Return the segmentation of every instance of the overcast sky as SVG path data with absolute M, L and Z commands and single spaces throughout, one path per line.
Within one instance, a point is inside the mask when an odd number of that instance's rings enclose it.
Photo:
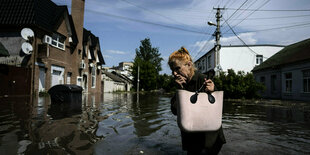
M 220 13 L 224 16 L 221 21 L 221 30 L 222 34 L 221 41 L 221 45 L 243 45 L 241 41 L 235 36 L 227 25 L 227 22 L 239 37 L 248 45 L 259 44 L 265 44 L 288 45 L 305 39 L 310 38 L 310 0 L 208 0 L 85 0 L 85 7 L 84 27 L 100 38 L 101 49 L 107 66 L 117 66 L 119 62 L 128 61 L 133 61 L 135 54 L 135 49 L 139 47 L 140 41 L 146 38 L 150 38 L 153 47 L 158 47 L 161 55 L 164 59 L 162 63 L 163 73 L 171 74 L 167 62 L 167 57 L 174 51 L 185 45 L 195 60 L 212 48 L 215 42 L 212 35 L 215 30 L 215 26 L 208 26 L 207 21 L 216 22 L 215 16 L 216 12 L 213 7 L 227 8 Z M 69 12 L 71 8 L 71 0 L 51 0 L 60 5 L 68 5 Z

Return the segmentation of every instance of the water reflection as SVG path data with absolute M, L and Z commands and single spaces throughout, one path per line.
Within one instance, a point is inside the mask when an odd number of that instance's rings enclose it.
M 49 97 L 39 97 L 30 103 L 30 99 L 26 97 L 14 98 L 1 100 L 0 109 L 0 154 L 16 154 L 20 153 L 29 154 L 138 154 L 142 153 L 147 154 L 187 154 L 181 150 L 181 140 L 179 130 L 176 121 L 176 117 L 171 114 L 170 109 L 170 96 L 146 93 L 138 96 L 134 93 L 104 93 L 106 94 L 82 95 L 82 103 L 80 106 L 72 105 L 55 105 L 51 104 Z M 310 154 L 310 149 L 309 106 L 271 106 L 255 104 L 251 104 L 245 105 L 237 103 L 228 103 L 224 103 L 223 126 L 227 141 L 222 150 L 222 154 L 257 154 L 257 152 L 265 154 Z

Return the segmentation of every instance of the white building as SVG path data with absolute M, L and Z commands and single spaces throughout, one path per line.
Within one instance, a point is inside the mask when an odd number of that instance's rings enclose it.
M 230 46 L 221 46 L 219 53 L 219 63 L 221 70 L 225 72 L 229 69 L 233 69 L 236 72 L 240 71 L 249 72 L 256 66 L 260 64 L 266 60 L 270 57 L 284 48 L 284 46 L 276 45 L 250 45 L 246 46 L 242 45 L 232 45 Z M 215 52 L 214 48 L 213 48 L 197 60 L 195 61 L 195 65 L 197 68 L 201 73 L 205 73 L 211 69 L 215 69 L 215 61 L 214 57 Z
M 114 71 L 110 72 L 106 71 L 103 71 L 102 77 L 103 85 L 103 92 L 108 92 L 125 91 L 130 91 L 130 90 L 132 86 L 132 81 L 127 77 Z
M 133 63 L 131 62 L 121 62 L 120 61 L 119 66 L 111 68 L 113 69 L 117 72 L 121 74 L 126 76 L 132 80 L 133 80 L 132 71 Z

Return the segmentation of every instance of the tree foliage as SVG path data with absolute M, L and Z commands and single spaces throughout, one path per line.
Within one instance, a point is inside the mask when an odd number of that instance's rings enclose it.
M 167 92 L 172 92 L 176 90 L 176 84 L 173 76 L 172 75 L 162 74 L 164 75 L 160 75 L 158 81 L 158 88 L 162 88 L 163 89 Z
M 149 90 L 153 90 L 157 88 L 157 81 L 159 76 L 159 72 L 162 70 L 161 65 L 161 61 L 164 59 L 159 56 L 161 55 L 159 52 L 158 48 L 156 48 L 152 47 L 151 43 L 149 38 L 144 38 L 146 39 L 139 41 L 142 43 L 141 44 L 138 49 L 134 50 L 136 51 L 136 55 L 134 61 L 133 69 L 134 83 L 134 88 L 137 88 L 138 70 L 138 65 L 140 68 L 139 75 L 140 75 L 139 79 L 140 79 L 139 87 L 140 89 Z
M 254 98 L 258 98 L 259 96 L 258 92 L 264 90 L 264 85 L 255 81 L 254 77 L 252 73 L 248 73 L 246 75 L 245 73 L 240 71 L 236 73 L 235 74 L 234 70 L 230 69 L 227 73 L 221 72 L 220 75 L 214 78 L 214 81 L 218 90 L 223 90 L 224 92 L 224 97 L 227 98 L 235 99 L 244 98 L 250 99 Z

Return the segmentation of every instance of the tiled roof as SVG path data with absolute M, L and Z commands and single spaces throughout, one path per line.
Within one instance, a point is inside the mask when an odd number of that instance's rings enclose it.
M 119 82 L 126 83 L 126 81 L 120 77 L 118 76 L 114 73 L 106 71 L 104 71 L 104 75 L 105 73 L 106 75 L 107 76 L 113 80 L 114 81 Z
M 68 10 L 66 6 L 58 6 L 50 0 L 1 0 L 0 11 L 0 25 L 3 26 L 37 26 L 44 29 L 49 30 L 54 30 L 56 27 L 55 23 L 58 23 L 59 19 L 64 13 L 64 12 Z
M 292 44 L 284 48 L 280 51 L 268 59 L 258 66 L 256 66 L 253 70 L 253 72 L 260 70 L 269 68 L 273 68 L 288 64 L 299 62 L 306 61 L 310 60 L 310 37 L 309 39 L 303 40 L 303 41 Z

